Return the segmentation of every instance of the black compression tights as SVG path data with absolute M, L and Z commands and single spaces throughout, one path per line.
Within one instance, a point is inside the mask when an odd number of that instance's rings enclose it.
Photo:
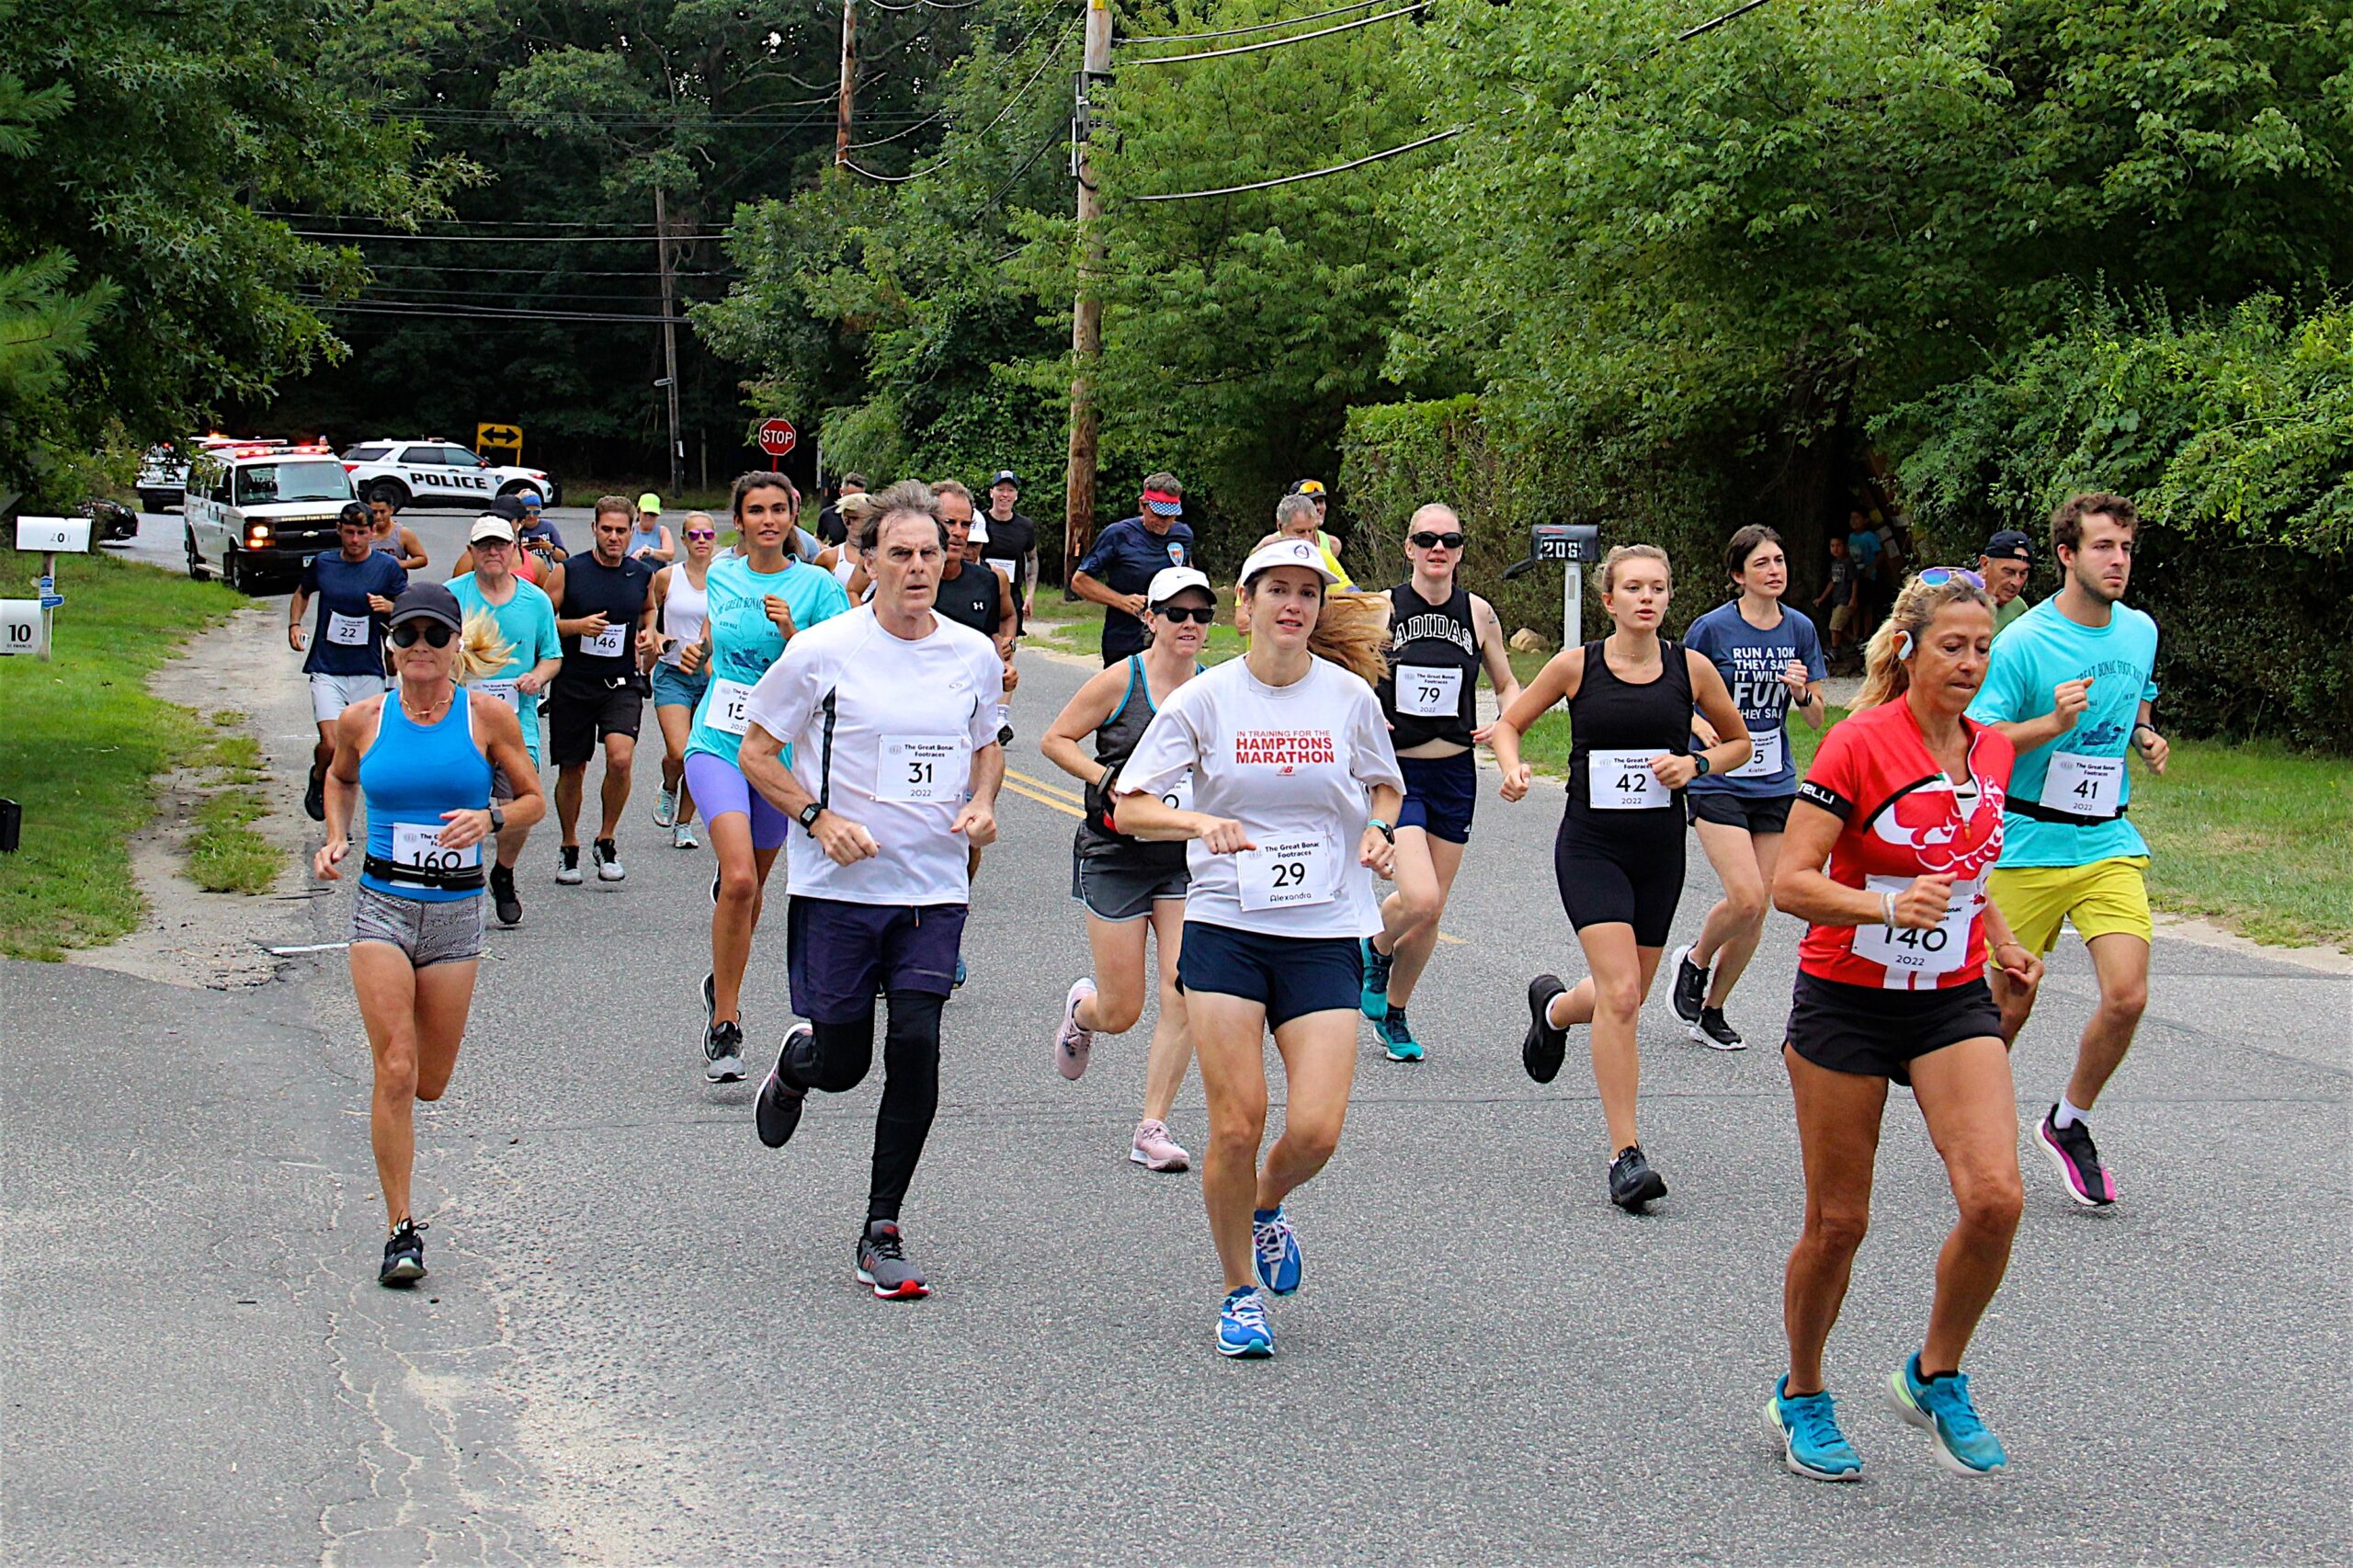
M 884 1036 L 885 1085 L 878 1115 L 871 1171 L 869 1220 L 896 1220 L 937 1110 L 941 1017 L 946 998 L 926 994 L 894 992 L 888 994 L 888 1021 Z M 871 1066 L 875 1017 L 870 1012 L 847 1022 L 813 1024 L 813 1034 L 785 1064 L 790 1077 L 802 1086 L 830 1093 L 846 1092 L 862 1082 Z

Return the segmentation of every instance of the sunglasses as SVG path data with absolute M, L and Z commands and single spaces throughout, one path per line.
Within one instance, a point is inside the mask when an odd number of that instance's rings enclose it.
M 1917 576 L 1922 585 L 1933 587 L 1958 579 L 1982 591 L 1986 587 L 1984 579 L 1978 573 L 1965 568 L 1938 566 L 1924 569 Z
M 685 536 L 688 540 L 714 540 L 717 536 L 715 530 L 687 530 Z
M 412 620 L 392 628 L 388 638 L 395 647 L 405 649 L 414 646 L 421 638 L 435 649 L 447 648 L 457 633 L 446 625 L 437 621 Z
M 1217 612 L 1213 606 L 1180 607 L 1171 605 L 1156 608 L 1153 613 L 1177 623 L 1191 622 L 1208 627 L 1213 620 Z
M 1466 535 L 1459 530 L 1442 533 L 1418 531 L 1409 535 L 1409 542 L 1417 548 L 1429 549 L 1441 547 L 1459 551 L 1464 546 Z

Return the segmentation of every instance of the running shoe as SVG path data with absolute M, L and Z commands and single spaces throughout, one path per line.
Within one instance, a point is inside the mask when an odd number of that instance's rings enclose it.
M 1376 1034 L 1382 1040 L 1389 1060 L 1402 1062 L 1421 1062 L 1424 1057 L 1424 1049 L 1412 1033 L 1404 1009 L 1392 1006 L 1387 1008 L 1385 1015 L 1375 1026 Z
M 799 1124 L 808 1090 L 787 1085 L 783 1076 L 785 1061 L 800 1041 L 812 1032 L 808 1024 L 797 1024 L 784 1036 L 776 1062 L 756 1096 L 756 1128 L 760 1141 L 769 1148 L 781 1148 L 790 1140 Z
M 1727 1022 L 1721 1007 L 1702 1007 L 1697 1020 L 1689 1024 L 1688 1033 L 1693 1040 L 1715 1050 L 1727 1051 L 1745 1049 L 1745 1040 Z
M 1557 976 L 1542 973 L 1530 982 L 1527 994 L 1532 1021 L 1522 1043 L 1523 1066 L 1531 1079 L 1540 1084 L 1550 1084 L 1561 1070 L 1565 1055 L 1567 1028 L 1553 1027 L 1549 1020 L 1549 1007 L 1566 989 Z
M 1967 1376 L 1957 1372 L 1924 1381 L 1919 1374 L 1919 1358 L 1916 1352 L 1888 1379 L 1889 1401 L 1900 1417 L 1932 1433 L 1934 1455 L 1940 1466 L 1960 1476 L 1973 1477 L 2001 1472 L 2006 1466 L 2006 1456 L 2002 1447 L 1976 1413 L 1969 1392 Z
M 1138 1124 L 1131 1142 L 1130 1159 L 1154 1172 L 1174 1173 L 1189 1169 L 1189 1156 L 1187 1151 L 1174 1142 L 1165 1122 L 1147 1118 Z
M 966 983 L 968 976 L 966 962 L 963 957 L 959 953 L 952 979 L 951 989 L 961 989 Z
M 1764 1411 L 1767 1429 L 1782 1447 L 1785 1467 L 1794 1474 L 1819 1481 L 1851 1482 L 1861 1480 L 1862 1460 L 1836 1423 L 1835 1402 L 1826 1391 L 1805 1396 L 1790 1396 L 1786 1392 L 1787 1375 L 1781 1377 Z
M 1265 1358 L 1272 1356 L 1274 1348 L 1271 1333 L 1257 1290 L 1247 1286 L 1235 1289 L 1224 1298 L 1220 1310 L 1216 1346 L 1222 1355 L 1233 1358 Z
M 654 824 L 665 829 L 673 827 L 676 824 L 678 791 L 671 788 L 663 788 L 658 792 L 653 813 Z
M 743 1037 L 740 1024 L 731 1020 L 710 1024 L 706 1032 L 707 1081 L 715 1084 L 739 1082 L 745 1076 L 743 1057 Z
M 1608 1186 L 1610 1200 L 1630 1213 L 1641 1212 L 1646 1205 L 1666 1196 L 1667 1188 L 1664 1179 L 1650 1166 L 1639 1145 L 1631 1145 L 1620 1153 L 1609 1169 Z
M 1263 1287 L 1280 1297 L 1297 1291 L 1301 1282 L 1302 1260 L 1300 1245 L 1283 1208 L 1279 1205 L 1272 1210 L 1254 1210 L 1253 1238 L 1256 1270 Z
M 1670 960 L 1674 974 L 1671 992 L 1672 1006 L 1677 1016 L 1687 1023 L 1697 1024 L 1701 1017 L 1711 971 L 1692 962 L 1693 945 L 1686 944 L 1675 949 Z
M 592 856 L 599 881 L 618 882 L 625 879 L 626 872 L 619 858 L 617 846 L 613 839 L 600 838 L 593 842 Z
M 693 849 L 699 847 L 699 841 L 690 823 L 679 822 L 672 827 L 671 846 L 676 849 Z
M 1360 992 L 1360 1009 L 1366 1018 L 1378 1025 L 1385 1018 L 1389 1006 L 1387 994 L 1394 956 L 1380 954 L 1370 937 L 1359 938 L 1361 971 Z
M 721 869 L 715 867 L 710 888 L 710 902 L 715 908 L 719 903 L 723 873 Z
M 325 767 L 314 764 L 311 769 L 303 801 L 304 812 L 314 822 L 323 822 L 324 818 L 324 798 Z
M 418 1225 L 412 1219 L 405 1218 L 392 1231 L 385 1244 L 379 1276 L 380 1285 L 393 1286 L 408 1284 L 426 1275 L 420 1232 L 426 1227 Z
M 512 927 L 518 925 L 524 911 L 517 890 L 513 869 L 494 864 L 488 878 L 495 915 L 502 926 Z
M 878 1300 L 918 1300 L 929 1294 L 926 1276 L 905 1260 L 901 1232 L 895 1221 L 878 1220 L 868 1222 L 858 1248 L 856 1277 L 860 1283 L 870 1286 Z
M 579 862 L 580 851 L 577 844 L 559 846 L 558 864 L 554 880 L 562 885 L 580 885 L 584 880 Z
M 2056 1104 L 2037 1125 L 2035 1139 L 2055 1166 L 2071 1198 L 2081 1206 L 2095 1209 L 2109 1207 L 2118 1200 L 2114 1183 L 2101 1163 L 2086 1120 L 2080 1118 L 2063 1130 L 2055 1122 Z
M 1074 1081 L 1083 1075 L 1090 1059 L 1095 1032 L 1083 1028 L 1076 1021 L 1077 1008 L 1082 1002 L 1097 994 L 1097 987 L 1091 979 L 1083 977 L 1072 984 L 1066 994 L 1065 1009 L 1054 1047 L 1054 1065 L 1062 1076 Z
M 705 1005 L 707 1028 L 715 1018 L 715 972 L 707 971 L 701 983 L 701 995 Z

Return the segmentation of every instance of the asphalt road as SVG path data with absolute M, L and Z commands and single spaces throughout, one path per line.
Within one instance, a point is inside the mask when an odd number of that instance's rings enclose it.
M 1989 1483 L 1949 1477 L 1876 1392 L 1918 1335 L 1950 1196 L 1906 1096 L 1891 1100 L 1874 1221 L 1829 1364 L 1870 1480 L 1823 1487 L 1782 1471 L 1758 1415 L 1780 1363 L 1779 1269 L 1801 1215 L 1797 1144 L 1777 1053 L 1699 1049 L 1657 999 L 1644 1016 L 1644 1141 L 1674 1192 L 1639 1220 L 1606 1204 L 1599 1108 L 1578 1062 L 1540 1089 L 1518 1066 L 1524 982 L 1539 967 L 1582 972 L 1548 870 L 1557 787 L 1512 808 L 1485 793 L 1444 945 L 1413 1011 L 1430 1059 L 1399 1067 L 1365 1040 L 1349 1131 L 1330 1170 L 1296 1199 L 1308 1284 L 1273 1310 L 1279 1357 L 1230 1364 L 1211 1348 L 1218 1281 L 1193 1176 L 1154 1176 L 1126 1162 L 1146 1033 L 1103 1041 L 1080 1084 L 1053 1075 L 1048 1051 L 1062 991 L 1086 960 L 1068 882 L 1070 785 L 1035 756 L 1034 736 L 1086 672 L 1032 655 L 1015 705 L 1014 774 L 967 928 L 972 979 L 949 1007 L 942 1110 L 904 1218 L 932 1299 L 881 1304 L 849 1278 L 878 1084 L 814 1102 L 789 1150 L 764 1150 L 750 1129 L 750 1087 L 703 1084 L 696 983 L 706 964 L 709 851 L 674 852 L 648 818 L 654 754 L 641 756 L 620 885 L 552 886 L 551 828 L 525 856 L 526 925 L 494 936 L 452 1092 L 420 1115 L 419 1212 L 430 1221 L 426 1288 L 395 1295 L 371 1283 L 381 1226 L 366 1142 L 367 1058 L 337 953 L 302 959 L 259 992 L 189 992 L 74 967 L 0 965 L 14 1090 L 1 1104 L 6 1416 L 0 1541 L 11 1561 L 586 1561 L 2347 1562 L 2348 981 L 2161 937 L 2149 1020 L 2096 1123 L 2125 1198 L 2113 1212 L 2079 1212 L 2029 1150 L 2027 1221 L 1969 1368 L 2014 1469 Z M 2094 992 L 2080 948 L 2064 947 L 2018 1060 L 2022 1119 L 2054 1097 Z M 1760 1044 L 1784 1013 L 1798 927 L 1779 915 L 1730 1014 Z M 780 917 L 770 912 L 746 994 L 756 1060 L 788 1023 Z M 341 938 L 347 892 L 299 906 L 311 940 Z M 1696 931 L 1714 884 L 1695 846 L 1678 933 Z M 1203 1118 L 1189 1083 L 1171 1123 L 1198 1150 Z

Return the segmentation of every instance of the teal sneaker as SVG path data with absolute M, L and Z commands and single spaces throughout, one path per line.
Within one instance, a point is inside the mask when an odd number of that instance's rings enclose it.
M 1379 954 L 1370 938 L 1359 938 L 1361 965 L 1360 1008 L 1365 1017 L 1378 1025 L 1385 1018 L 1389 1010 L 1387 994 L 1393 956 Z
M 1971 1400 L 1966 1375 L 1957 1373 L 1924 1381 L 1919 1376 L 1919 1358 L 1916 1352 L 1889 1380 L 1890 1403 L 1899 1415 L 1913 1425 L 1931 1431 L 1937 1461 L 1954 1474 L 1970 1477 L 1998 1473 L 2006 1468 L 2006 1457 L 2002 1446 L 1979 1417 Z
M 1420 1062 L 1424 1057 L 1424 1049 L 1413 1035 L 1404 1008 L 1389 1006 L 1383 1017 L 1376 1022 L 1375 1030 L 1384 1046 L 1389 1060 L 1401 1062 Z
M 1782 1376 L 1764 1410 L 1768 1430 L 1782 1447 L 1785 1467 L 1796 1475 L 1824 1482 L 1852 1482 L 1861 1480 L 1862 1461 L 1836 1422 L 1834 1399 L 1826 1392 L 1793 1398 L 1786 1394 L 1787 1375 Z
M 1264 1358 L 1273 1355 L 1273 1340 L 1257 1289 L 1244 1286 L 1228 1293 L 1221 1306 L 1216 1344 L 1221 1354 L 1232 1358 Z

